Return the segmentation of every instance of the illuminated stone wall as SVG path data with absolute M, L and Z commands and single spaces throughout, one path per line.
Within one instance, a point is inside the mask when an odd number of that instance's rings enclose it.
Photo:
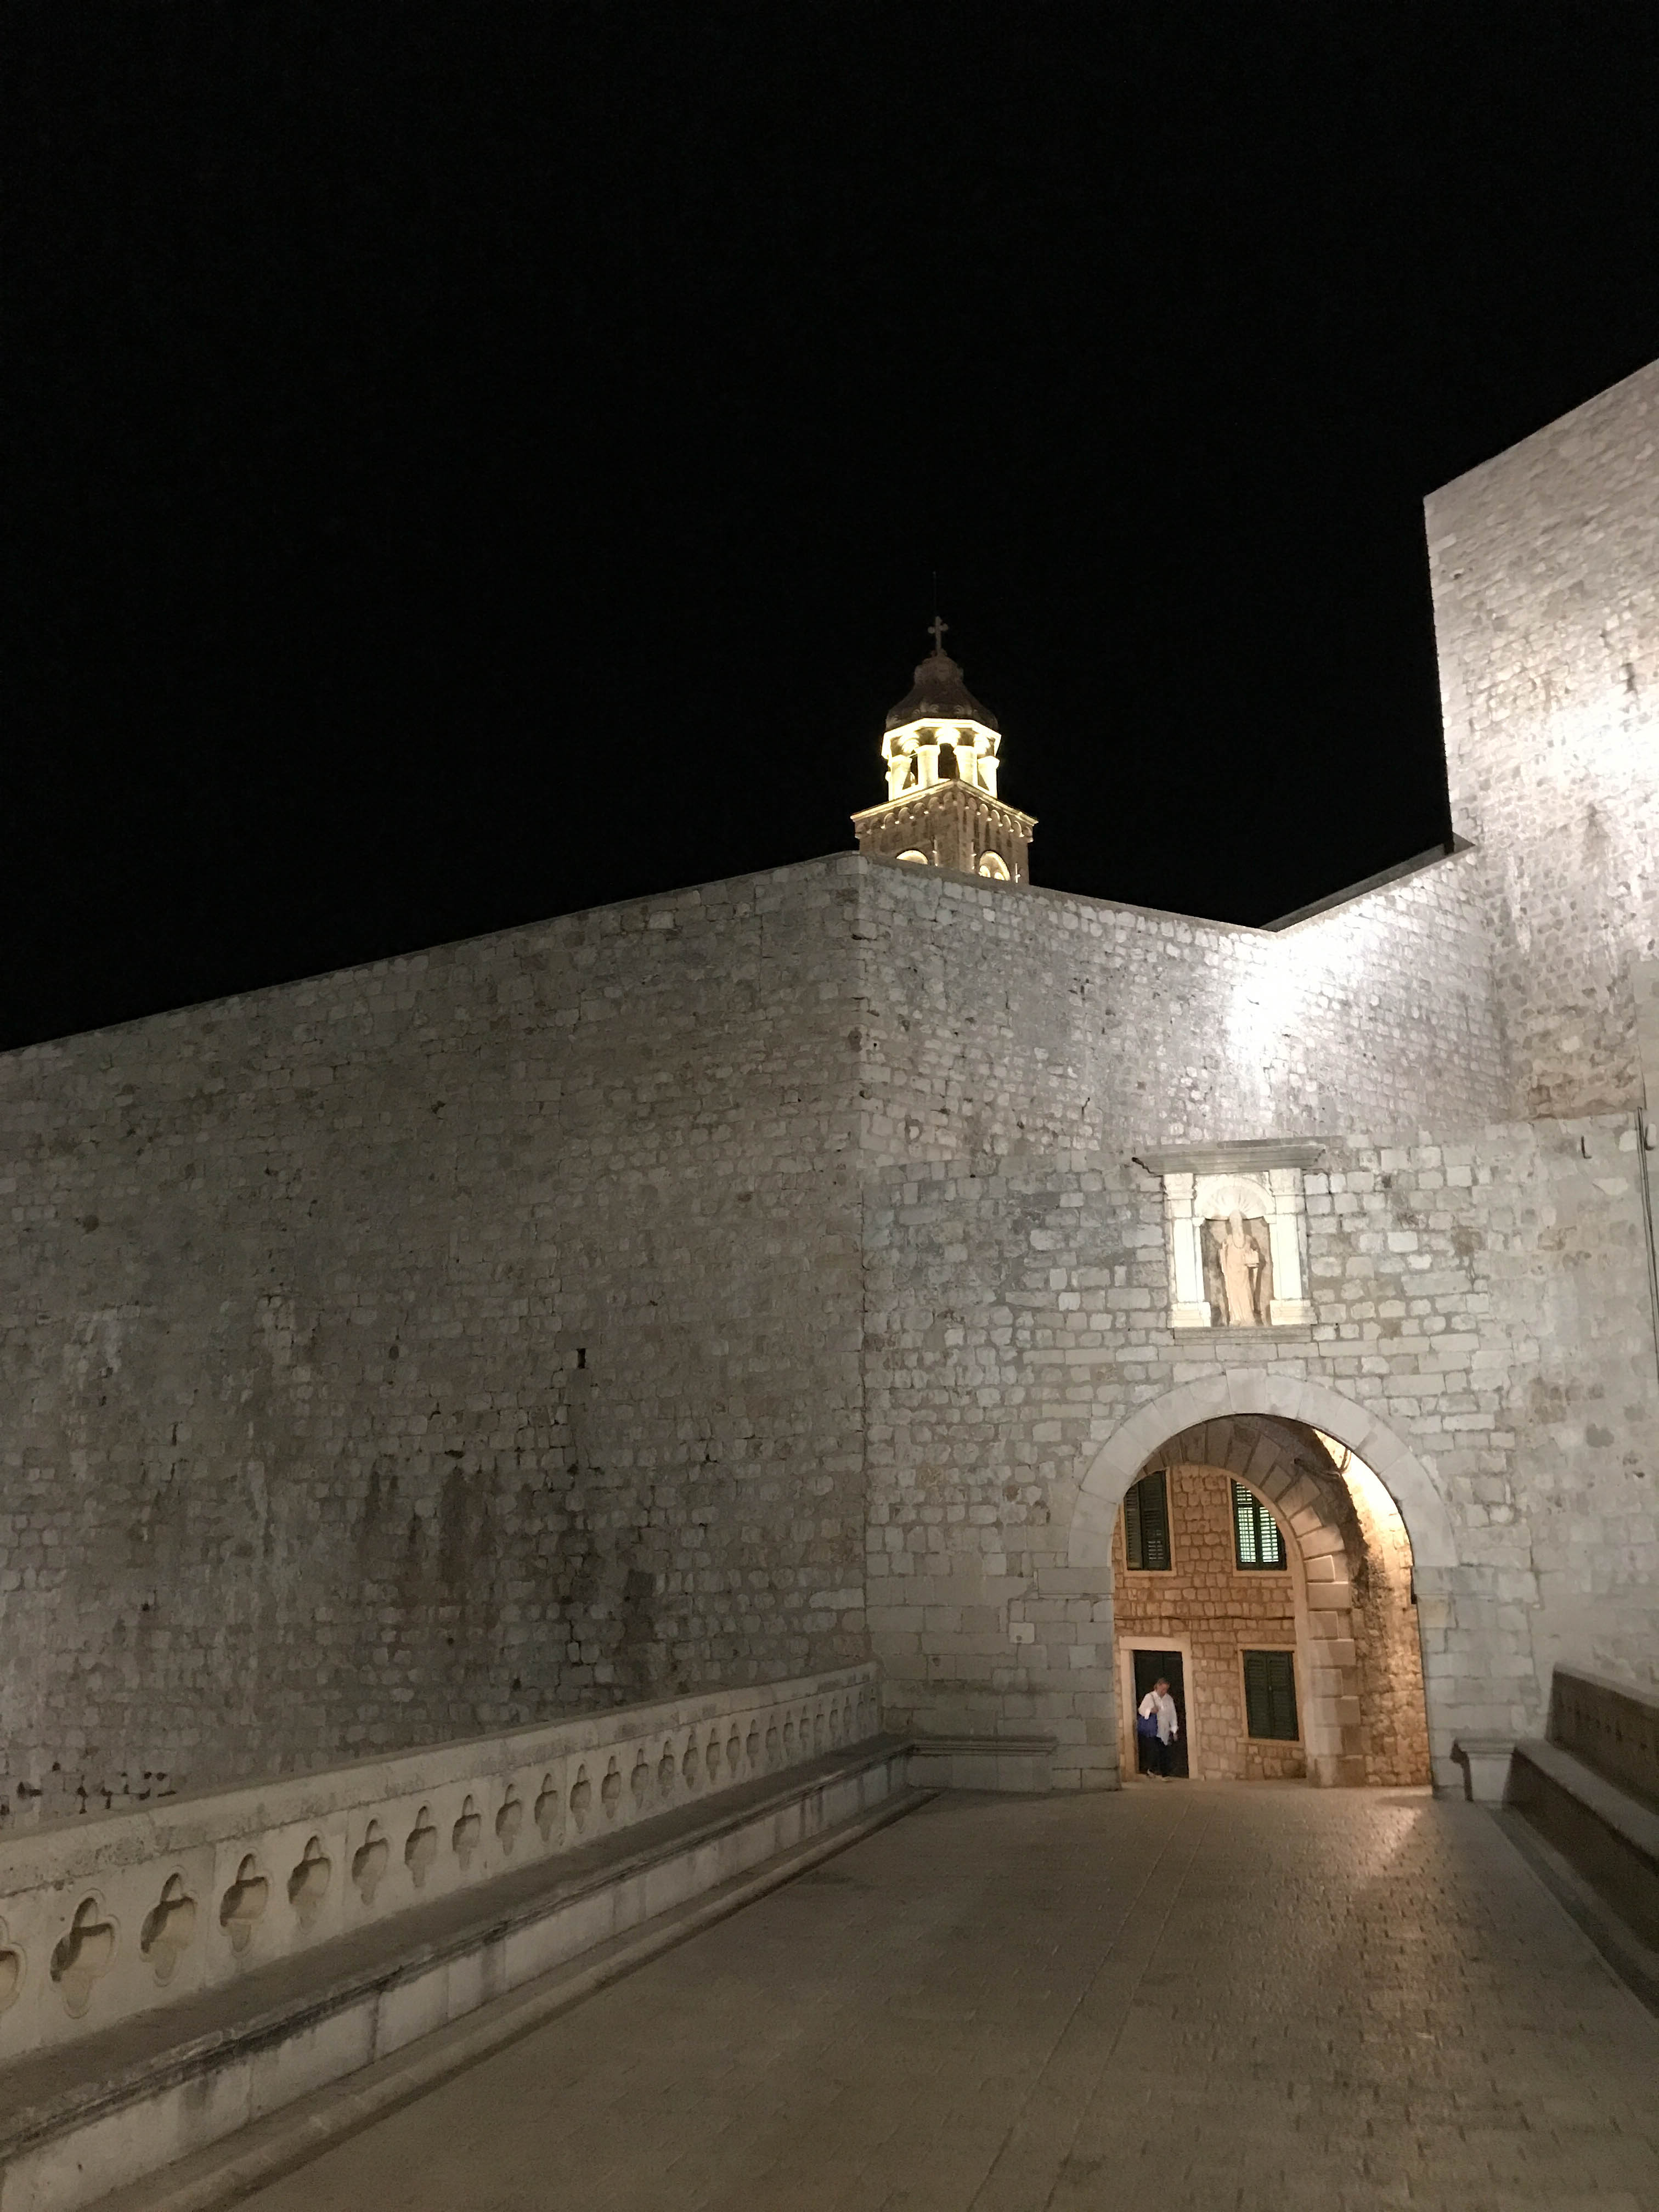
M 1477 844 L 1482 899 L 1493 915 L 1501 1009 L 1512 1051 L 1517 1112 L 1570 1115 L 1633 1105 L 1639 1098 L 1631 965 L 1659 953 L 1659 364 L 1646 368 L 1430 497 L 1427 526 L 1455 827 Z
M 860 923 L 869 981 L 860 1073 L 872 1157 L 964 1158 L 1023 1151 L 1121 1148 L 1361 1129 L 1376 1134 L 1477 1124 L 1503 1112 L 1508 1095 L 1472 856 L 1460 854 L 1278 934 L 1031 889 L 1018 892 L 889 863 L 870 863 Z
M 1122 1490 L 1152 1449 L 1198 1420 L 1245 1411 L 1309 1423 L 1359 1451 L 1397 1499 L 1413 1541 L 1435 1774 L 1450 1785 L 1455 1738 L 1538 1732 L 1558 1658 L 1648 1685 L 1659 1680 L 1652 1612 L 1659 1576 L 1659 1383 L 1640 1211 L 1640 1157 L 1626 1118 L 1508 1125 L 1439 1145 L 1332 1144 L 1328 1167 L 1307 1178 L 1313 1325 L 1309 1330 L 1172 1331 L 1158 1185 L 1120 1156 L 1009 1162 L 993 1173 L 943 1163 L 890 1171 L 868 1206 L 869 1619 L 896 1717 L 935 1734 L 1053 1733 L 1058 1783 L 1110 1783 L 1117 1771 L 1110 1547 Z
M 637 902 L 12 1054 L 0 1060 L 0 1150 L 12 1231 L 1 1248 L 0 1723 L 9 1814 L 49 1804 L 294 1767 L 690 1686 L 798 1674 L 865 1653 L 854 963 L 857 864 L 849 860 Z
M 1030 896 L 851 856 L 616 908 L 10 1055 L 0 1066 L 0 1131 L 15 1231 L 0 1260 L 9 1395 L 0 1435 L 0 1704 L 10 1781 L 58 1803 L 346 1756 L 606 1701 L 836 1664 L 865 1650 L 860 1228 L 864 1178 L 894 1158 L 1051 1151 L 1078 1129 L 1126 1145 L 1163 1129 L 1257 1134 L 1322 1115 L 1395 1123 L 1434 1101 L 1450 1112 L 1490 1079 L 1491 1040 L 1479 1023 L 1478 934 L 1458 923 L 1458 862 L 1378 896 L 1407 920 L 1403 969 L 1432 938 L 1446 983 L 1439 1000 L 1392 968 L 1389 927 L 1338 919 L 1281 939 L 1050 894 Z M 1317 1036 L 1281 1045 L 1316 1007 Z

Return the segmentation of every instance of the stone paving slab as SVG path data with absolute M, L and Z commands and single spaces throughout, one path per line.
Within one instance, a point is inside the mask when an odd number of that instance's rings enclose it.
M 1472 2212 L 1659 2212 L 1659 2025 L 1616 1979 L 1483 1810 L 1418 1795 L 1170 1783 L 1079 1798 L 939 1799 L 246 2200 L 263 2212 L 351 2212 L 382 2202 L 414 2212 L 1351 2212 L 1403 2206 Z

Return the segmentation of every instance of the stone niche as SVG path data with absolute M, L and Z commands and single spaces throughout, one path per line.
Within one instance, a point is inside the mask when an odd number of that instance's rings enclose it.
M 1310 1324 L 1314 1317 L 1309 1296 L 1303 1174 L 1322 1156 L 1315 1145 L 1247 1143 L 1231 1146 L 1142 1157 L 1139 1164 L 1160 1177 L 1164 1188 L 1171 1326 L 1179 1328 L 1284 1328 Z

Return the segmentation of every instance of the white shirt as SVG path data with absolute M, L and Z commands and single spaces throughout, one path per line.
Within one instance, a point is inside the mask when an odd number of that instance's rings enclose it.
M 1179 1735 L 1179 1723 L 1176 1705 L 1172 1696 L 1166 1694 L 1160 1696 L 1155 1690 L 1148 1692 L 1140 1703 L 1137 1711 L 1142 1718 L 1156 1715 L 1158 1739 L 1165 1744 Z

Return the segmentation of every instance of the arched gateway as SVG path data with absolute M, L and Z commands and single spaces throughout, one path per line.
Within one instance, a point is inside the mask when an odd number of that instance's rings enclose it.
M 1299 1774 L 1324 1785 L 1426 1780 L 1423 1673 L 1412 1597 L 1413 1562 L 1433 1571 L 1455 1562 L 1446 1512 L 1419 1461 L 1376 1416 L 1323 1385 L 1255 1370 L 1182 1387 L 1140 1407 L 1094 1455 L 1079 1496 L 1068 1540 L 1068 1568 L 1114 1597 L 1125 1759 L 1133 1772 L 1133 1708 L 1149 1645 L 1169 1651 L 1170 1669 L 1182 1665 L 1196 1772 Z M 1295 1677 L 1293 1744 L 1276 1759 L 1241 1739 L 1259 1733 L 1249 1716 L 1252 1667 L 1271 1660 Z M 1215 1553 L 1238 1503 L 1249 1516 L 1252 1503 L 1282 1534 L 1273 1554 L 1283 1577 L 1238 1574 Z M 1161 1550 L 1139 1548 L 1141 1504 L 1151 1498 L 1165 1514 Z M 1119 1516 L 1133 1485 L 1136 1539 L 1128 1551 Z M 1270 1654 L 1246 1646 L 1292 1645 Z M 1168 1531 L 1183 1522 L 1171 1553 Z

